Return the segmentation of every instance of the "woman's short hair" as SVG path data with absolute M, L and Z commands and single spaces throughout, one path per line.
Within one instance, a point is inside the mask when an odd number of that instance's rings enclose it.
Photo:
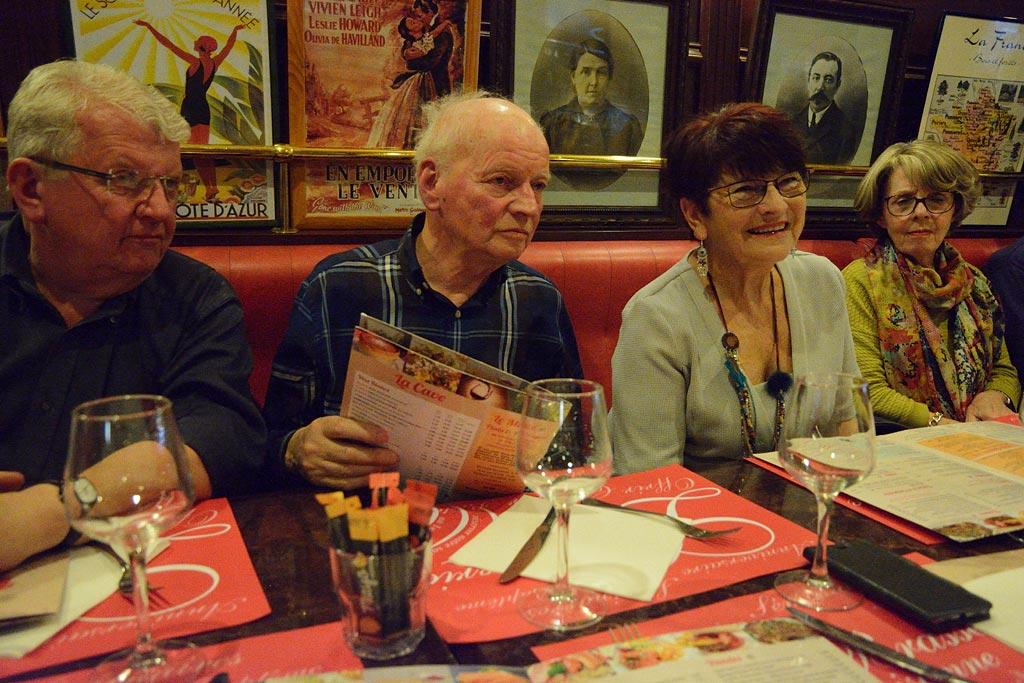
M 203 35 L 196 39 L 196 45 L 200 48 L 209 53 L 216 51 L 218 44 L 214 37 L 207 35 Z
M 919 139 L 912 141 L 892 144 L 878 156 L 860 182 L 855 198 L 854 206 L 863 220 L 873 225 L 881 219 L 884 208 L 889 180 L 894 170 L 900 169 L 911 183 L 938 191 L 953 192 L 954 204 L 953 226 L 959 225 L 973 210 L 982 191 L 981 179 L 973 164 L 959 152 L 938 141 Z
M 70 158 L 84 141 L 79 118 L 81 112 L 106 107 L 119 109 L 149 127 L 166 141 L 180 144 L 189 141 L 191 127 L 164 95 L 125 72 L 107 65 L 71 60 L 62 60 L 34 67 L 24 79 L 11 101 L 8 114 L 8 159 L 41 155 L 58 160 Z
M 716 111 L 695 116 L 684 122 L 669 138 L 665 146 L 668 176 L 673 196 L 696 202 L 702 212 L 708 212 L 708 190 L 719 185 L 726 174 L 738 180 L 751 177 L 766 178 L 782 173 L 806 168 L 806 158 L 802 138 L 785 113 L 768 105 L 752 102 L 728 104 Z
M 570 56 L 569 67 L 570 73 L 575 73 L 580 60 L 585 54 L 591 54 L 606 62 L 608 69 L 608 75 L 610 79 L 614 71 L 614 62 L 611 51 L 604 42 L 594 38 L 588 38 L 583 40 L 574 47 Z

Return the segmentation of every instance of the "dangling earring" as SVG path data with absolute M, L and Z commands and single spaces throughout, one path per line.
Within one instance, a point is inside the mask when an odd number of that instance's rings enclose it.
M 707 279 L 709 270 L 708 269 L 708 261 L 707 259 L 708 253 L 704 245 L 703 239 L 700 243 L 695 253 L 696 261 L 696 271 L 701 278 Z

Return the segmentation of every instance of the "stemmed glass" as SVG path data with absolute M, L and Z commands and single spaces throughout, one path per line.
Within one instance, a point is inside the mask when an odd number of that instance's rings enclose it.
M 525 390 L 516 453 L 518 471 L 527 487 L 550 500 L 556 513 L 556 578 L 554 584 L 536 589 L 519 596 L 517 607 L 521 615 L 533 624 L 558 631 L 566 631 L 585 627 L 602 619 L 605 599 L 599 592 L 569 585 L 568 534 L 571 507 L 600 488 L 611 475 L 612 452 L 607 424 L 608 418 L 603 387 L 595 382 L 577 379 L 544 379 L 529 384 Z
M 127 682 L 154 680 L 180 682 L 196 680 L 205 667 L 205 658 L 192 644 L 182 641 L 154 642 L 151 635 L 148 586 L 146 571 L 147 552 L 161 534 L 181 520 L 194 501 L 194 490 L 184 445 L 180 437 L 169 398 L 153 395 L 124 395 L 86 402 L 74 408 L 61 495 L 71 526 L 87 537 L 106 544 L 131 563 L 138 638 L 134 646 L 114 654 L 95 669 L 93 680 Z
M 860 377 L 841 373 L 812 373 L 798 379 L 784 424 L 784 438 L 779 450 L 779 458 L 786 471 L 814 494 L 817 502 L 817 540 L 813 562 L 809 570 L 797 570 L 780 574 L 775 581 L 775 589 L 789 601 L 817 611 L 838 611 L 851 609 L 861 603 L 862 596 L 829 576 L 826 545 L 833 503 L 838 493 L 869 475 L 875 464 L 875 429 L 867 382 Z

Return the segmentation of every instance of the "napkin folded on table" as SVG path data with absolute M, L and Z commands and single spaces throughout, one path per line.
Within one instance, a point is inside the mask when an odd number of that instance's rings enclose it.
M 684 537 L 677 528 L 658 520 L 612 510 L 574 505 L 570 517 L 569 550 L 569 577 L 572 584 L 636 600 L 651 601 L 672 562 L 678 557 Z M 522 496 L 518 501 L 451 556 L 451 562 L 500 573 L 506 568 L 543 519 L 550 508 L 549 501 L 533 496 Z M 555 528 L 537 556 L 522 572 L 522 576 L 549 582 L 555 581 Z
M 990 601 L 993 605 L 989 619 L 974 623 L 975 627 L 997 638 L 1015 649 L 1024 651 L 1024 621 L 1020 617 L 1020 607 L 1024 602 L 1024 566 L 978 577 L 963 584 L 966 589 Z
M 0 577 L 0 629 L 6 629 L 57 612 L 62 604 L 69 559 L 65 553 L 44 553 L 33 558 Z
M 12 629 L 8 632 L 0 633 L 0 658 L 21 658 L 32 651 L 93 607 L 104 600 L 117 590 L 122 570 L 121 566 L 107 551 L 92 545 L 83 545 L 67 551 L 69 558 L 64 598 L 59 610 L 25 627 Z M 151 558 L 156 556 L 170 544 L 166 539 L 158 539 L 147 555 Z

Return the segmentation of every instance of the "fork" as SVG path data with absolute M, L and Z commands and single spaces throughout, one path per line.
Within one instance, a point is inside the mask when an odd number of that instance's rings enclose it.
M 132 575 L 130 563 L 126 560 L 110 546 L 106 544 L 96 544 L 104 551 L 115 559 L 121 567 L 121 575 L 118 582 L 118 590 L 121 595 L 129 600 L 134 600 L 134 580 Z M 161 587 L 149 585 L 147 591 L 150 603 L 156 607 L 169 606 L 170 603 L 160 594 Z
M 658 512 L 622 506 L 591 498 L 583 499 L 580 504 L 609 509 L 613 509 L 643 515 L 648 515 L 668 520 L 675 524 L 685 536 L 697 539 L 710 539 L 739 531 L 739 527 L 720 530 L 709 530 L 689 524 L 673 516 Z
M 634 622 L 623 622 L 625 623 L 611 625 L 608 630 L 614 643 L 626 643 L 632 641 L 638 640 L 642 638 L 638 625 Z

